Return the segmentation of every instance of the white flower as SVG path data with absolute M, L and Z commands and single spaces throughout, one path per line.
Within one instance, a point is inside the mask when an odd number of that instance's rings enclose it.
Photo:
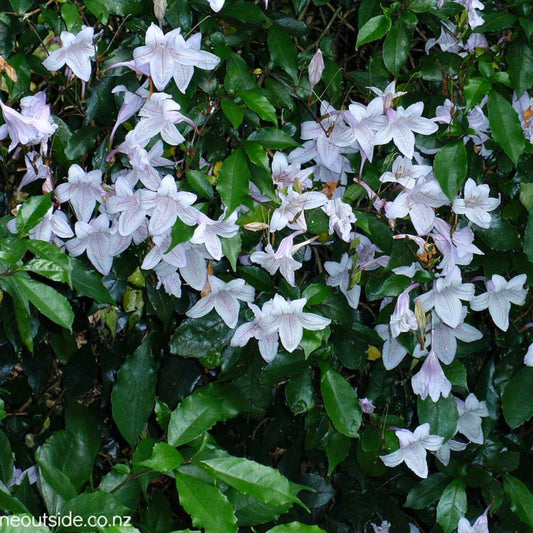
M 124 93 L 124 98 L 123 103 L 117 115 L 116 121 L 110 135 L 110 143 L 112 143 L 114 136 L 119 125 L 126 121 L 137 113 L 144 103 L 145 103 L 146 97 L 139 94 L 140 90 L 134 93 L 130 92 L 124 85 L 119 85 L 113 88 L 112 93 L 115 94 Z
M 464 188 L 464 199 L 458 198 L 454 200 L 452 207 L 453 211 L 458 214 L 463 214 L 471 221 L 480 227 L 489 229 L 491 221 L 491 216 L 487 213 L 497 208 L 500 203 L 500 198 L 489 198 L 490 190 L 489 186 L 486 184 L 477 185 L 470 177 L 466 182 Z
M 60 32 L 61 48 L 52 52 L 43 62 L 43 66 L 51 71 L 57 71 L 66 63 L 71 70 L 73 74 L 85 82 L 89 81 L 91 74 L 91 64 L 90 59 L 95 56 L 95 47 L 93 43 L 94 28 L 90 27 L 82 26 L 82 30 L 76 35 L 66 31 Z
M 351 256 L 345 252 L 341 258 L 340 262 L 328 261 L 324 262 L 324 267 L 329 276 L 326 280 L 326 285 L 339 288 L 346 298 L 351 308 L 357 309 L 361 292 L 361 288 L 359 285 L 351 283 L 351 277 L 354 266 L 353 256 Z
M 529 345 L 528 349 L 524 358 L 524 363 L 526 366 L 533 367 L 533 343 Z
M 44 163 L 40 154 L 34 151 L 32 151 L 25 154 L 24 159 L 27 170 L 16 190 L 19 191 L 25 186 L 39 179 L 45 179 L 49 183 L 52 177 L 50 168 Z
M 383 521 L 380 526 L 377 525 L 373 523 L 371 523 L 372 528 L 374 533 L 390 533 L 390 529 L 391 525 L 388 521 Z
M 440 449 L 435 452 L 435 456 L 438 458 L 440 462 L 446 466 L 449 464 L 450 456 L 452 451 L 462 451 L 467 448 L 467 443 L 465 443 L 453 440 L 449 440 L 443 444 Z
M 437 402 L 441 395 L 446 398 L 449 394 L 451 390 L 451 383 L 446 377 L 439 362 L 437 355 L 431 350 L 418 373 L 412 377 L 411 382 L 414 394 L 419 395 L 423 401 L 429 395 L 433 402 Z
M 373 142 L 376 146 L 386 144 L 392 140 L 402 154 L 411 159 L 414 154 L 415 140 L 414 133 L 429 135 L 436 132 L 438 128 L 437 124 L 430 120 L 421 116 L 425 105 L 421 102 L 417 102 L 406 109 L 400 106 L 396 110 L 388 109 L 386 114 L 388 121 L 385 127 L 376 132 Z
M 394 467 L 404 462 L 408 468 L 421 478 L 427 478 L 428 474 L 428 469 L 426 460 L 427 454 L 427 450 L 432 451 L 437 451 L 442 444 L 444 439 L 438 435 L 429 435 L 430 425 L 425 423 L 416 428 L 414 432 L 404 429 L 399 429 L 395 431 L 396 435 L 400 442 L 400 446 L 399 450 L 387 455 L 380 457 L 384 464 L 389 467 Z
M 488 524 L 488 519 L 487 515 L 488 511 L 488 507 L 483 514 L 477 518 L 473 525 L 471 526 L 468 520 L 464 517 L 459 520 L 457 533 L 489 533 Z
M 412 189 L 415 185 L 418 179 L 428 176 L 432 171 L 432 167 L 428 165 L 413 165 L 410 159 L 399 155 L 394 161 L 392 166 L 392 170 L 383 174 L 380 178 L 381 183 L 397 183 L 408 189 Z
M 465 401 L 455 397 L 457 404 L 459 415 L 457 431 L 463 435 L 472 442 L 478 444 L 483 444 L 484 439 L 481 425 L 482 421 L 480 418 L 490 416 L 485 401 L 479 401 L 473 393 L 469 393 Z
M 291 286 L 295 286 L 295 272 L 303 265 L 292 257 L 293 251 L 293 241 L 296 236 L 301 234 L 301 232 L 295 232 L 282 240 L 276 253 L 270 243 L 266 247 L 264 252 L 255 252 L 250 255 L 251 261 L 260 265 L 273 276 L 278 270 Z
M 393 337 L 398 337 L 401 333 L 419 329 L 416 317 L 413 311 L 410 310 L 410 302 L 409 293 L 413 286 L 412 286 L 401 293 L 398 297 L 394 311 L 390 318 L 390 330 Z
M 454 0 L 458 3 L 464 6 L 467 10 L 468 22 L 469 25 L 472 30 L 479 26 L 483 25 L 485 21 L 479 14 L 476 10 L 484 10 L 484 4 L 479 0 Z
M 179 90 L 184 93 L 192 77 L 195 67 L 207 70 L 213 70 L 220 61 L 218 57 L 208 52 L 200 50 L 201 42 L 201 34 L 195 34 L 186 41 L 181 34 L 181 28 L 174 29 L 165 35 L 159 27 L 152 23 L 146 33 L 146 45 L 136 48 L 133 53 L 135 69 L 151 76 L 155 86 L 159 91 L 163 91 L 173 77 Z
M 226 219 L 226 211 L 224 211 L 218 220 L 213 220 L 200 212 L 197 221 L 198 225 L 189 241 L 194 244 L 204 244 L 207 251 L 215 260 L 219 260 L 223 257 L 222 248 L 222 244 L 220 238 L 230 238 L 234 236 L 238 233 L 239 227 L 236 223 L 239 214 L 235 211 Z
M 287 194 L 277 192 L 282 201 L 280 206 L 273 212 L 270 224 L 270 232 L 278 231 L 287 226 L 292 229 L 297 230 L 306 230 L 307 227 L 305 219 L 304 210 L 315 208 L 324 205 L 328 200 L 327 196 L 323 193 L 311 191 L 300 194 L 289 187 Z
M 74 164 L 69 167 L 68 176 L 68 182 L 61 184 L 56 188 L 55 193 L 59 202 L 62 203 L 69 201 L 79 221 L 88 222 L 91 217 L 97 201 L 102 203 L 102 198 L 105 193 L 102 187 L 102 172 L 99 170 L 93 170 L 86 173 L 78 164 Z
M 507 282 L 502 276 L 495 274 L 486 284 L 487 292 L 472 298 L 471 307 L 474 311 L 480 311 L 488 308 L 491 316 L 495 324 L 503 331 L 507 331 L 509 324 L 509 319 L 510 303 L 520 306 L 524 304 L 528 289 L 524 289 L 523 286 L 527 279 L 527 275 L 523 274 L 516 276 Z
M 304 189 L 308 188 L 313 184 L 309 177 L 313 172 L 313 167 L 302 170 L 300 163 L 295 163 L 289 164 L 286 156 L 281 152 L 276 152 L 273 158 L 271 167 L 274 184 L 279 188 L 292 187 L 298 182 Z
M 328 200 L 326 204 L 322 207 L 322 211 L 329 217 L 329 226 L 328 230 L 329 234 L 333 234 L 334 231 L 343 241 L 348 242 L 350 241 L 351 226 L 356 220 L 352 207 L 348 204 L 344 202 L 339 198 L 336 198 L 332 200 Z
M 311 60 L 308 67 L 308 75 L 311 89 L 315 87 L 319 82 L 322 76 L 325 67 L 322 52 L 319 48 Z
M 418 298 L 427 312 L 433 308 L 444 323 L 453 328 L 457 327 L 460 324 L 462 315 L 462 307 L 461 300 L 468 301 L 474 299 L 474 285 L 471 283 L 462 283 L 461 273 L 458 267 L 455 267 L 444 277 L 439 278 L 435 281 L 432 289 Z
M 214 276 L 208 276 L 208 280 L 210 291 L 207 295 L 201 298 L 186 314 L 189 318 L 198 318 L 207 315 L 214 308 L 219 315 L 228 327 L 232 329 L 237 325 L 240 305 L 239 300 L 247 302 L 252 302 L 254 297 L 255 291 L 253 287 L 246 285 L 244 280 L 240 279 L 234 279 L 227 283 Z

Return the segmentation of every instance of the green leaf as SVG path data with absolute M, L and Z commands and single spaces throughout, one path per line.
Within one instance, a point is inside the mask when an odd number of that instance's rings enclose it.
M 321 382 L 321 391 L 327 413 L 333 424 L 338 431 L 345 436 L 354 438 L 358 436 L 358 431 L 362 421 L 362 412 L 355 389 L 338 373 L 328 368 L 322 375 Z
M 248 137 L 247 141 L 255 141 L 265 148 L 269 148 L 277 150 L 282 150 L 288 148 L 293 148 L 299 146 L 299 143 L 293 139 L 289 134 L 282 130 L 274 128 L 262 128 L 254 132 Z
M 326 531 L 315 525 L 311 525 L 303 524 L 299 522 L 291 522 L 291 523 L 279 525 L 269 530 L 265 533 L 326 533 Z
M 170 472 L 180 466 L 184 461 L 183 457 L 175 448 L 164 442 L 160 442 L 155 444 L 150 458 L 139 462 L 133 463 L 136 465 L 150 468 L 156 471 L 164 473 L 166 472 Z
M 284 29 L 278 25 L 274 24 L 270 29 L 267 36 L 267 45 L 270 52 L 273 63 L 281 68 L 290 75 L 294 83 L 298 82 L 297 50 L 291 39 L 290 34 Z
M 99 128 L 92 126 L 85 126 L 73 133 L 67 141 L 64 152 L 66 158 L 70 161 L 78 160 L 95 146 L 97 139 L 97 135 L 100 131 Z
M 440 148 L 435 157 L 434 164 L 434 173 L 443 191 L 452 202 L 455 199 L 458 192 L 466 178 L 468 170 L 468 161 L 465 147 L 462 141 L 448 144 Z
M 103 303 L 114 304 L 114 299 L 102 282 L 101 277 L 97 272 L 86 267 L 83 262 L 76 258 L 71 258 L 73 268 L 72 271 L 72 285 L 76 292 L 80 296 L 86 296 L 94 299 L 99 303 Z
M 0 480 L 7 486 L 13 475 L 14 462 L 10 443 L 7 437 L 4 432 L 0 431 Z
M 288 382 L 285 389 L 285 394 L 289 407 L 294 414 L 300 414 L 308 411 L 315 405 L 314 392 L 311 369 L 309 367 L 306 371 L 291 377 Z
M 266 503 L 281 506 L 291 503 L 301 503 L 296 494 L 302 490 L 306 490 L 305 486 L 292 483 L 275 469 L 244 458 L 239 458 L 231 457 L 215 457 L 211 459 L 201 459 L 198 464 L 208 470 L 213 476 L 235 488 L 240 492 L 246 495 L 253 496 Z
M 175 476 L 180 503 L 187 513 L 191 516 L 193 525 L 197 527 L 201 527 L 205 529 L 205 533 L 238 533 L 237 521 L 232 506 L 226 496 L 222 494 L 218 488 L 195 477 L 176 471 Z
M 525 367 L 520 369 L 506 385 L 502 395 L 502 406 L 505 419 L 510 426 L 514 429 L 518 427 L 533 417 L 533 368 L 529 367 Z
M 525 138 L 523 133 L 518 115 L 510 103 L 502 96 L 494 90 L 490 93 L 488 105 L 488 116 L 493 138 L 500 145 L 511 160 L 516 164 L 525 147 Z
M 242 57 L 235 53 L 232 53 L 230 57 L 226 60 L 226 75 L 224 81 L 224 86 L 228 93 L 236 93 L 241 90 L 252 90 L 257 89 L 257 86 L 255 78 L 250 72 L 247 64 Z
M 65 2 L 61 7 L 61 15 L 67 26 L 67 30 L 73 33 L 78 33 L 80 30 L 83 23 L 78 10 L 77 6 L 69 2 Z
M 436 403 L 429 396 L 424 400 L 417 398 L 417 411 L 420 424 L 428 422 L 430 424 L 431 434 L 438 435 L 444 438 L 444 441 L 451 439 L 456 433 L 459 416 L 456 399 L 451 394 L 446 398 L 441 396 Z
M 402 275 L 397 275 L 385 272 L 369 279 L 365 286 L 365 292 L 368 300 L 376 300 L 388 296 L 398 296 L 411 284 L 411 280 L 407 277 Z
M 74 313 L 67 299 L 53 288 L 31 278 L 26 273 L 20 272 L 14 275 L 21 291 L 25 296 L 41 313 L 54 322 L 70 331 L 74 317 Z
M 528 258 L 531 263 L 533 263 L 533 209 L 530 209 L 530 211 L 527 225 L 526 226 L 524 234 L 524 251 Z
M 54 281 L 68 283 L 70 278 L 70 272 L 65 270 L 64 268 L 56 263 L 44 259 L 36 258 L 24 264 L 23 269 L 25 271 L 34 273 Z
M 267 153 L 265 149 L 257 142 L 245 142 L 244 147 L 247 155 L 251 162 L 256 166 L 261 168 L 270 173 L 270 165 Z
M 333 430 L 325 446 L 325 450 L 328 461 L 328 470 L 327 475 L 330 476 L 338 465 L 347 457 L 350 452 L 352 441 L 351 439 Z
M 525 484 L 513 476 L 508 475 L 504 475 L 503 485 L 505 494 L 506 494 L 511 504 L 511 509 L 517 514 L 520 519 L 530 527 L 533 527 L 533 495 Z
M 33 196 L 29 198 L 22 204 L 17 213 L 16 222 L 17 232 L 22 236 L 26 236 L 29 230 L 37 225 L 52 206 L 51 194 L 40 196 Z
M 405 506 L 415 509 L 426 509 L 439 499 L 449 483 L 449 479 L 445 474 L 439 473 L 431 474 L 427 479 L 423 479 L 410 490 L 407 496 Z
M 111 524 L 115 517 L 124 516 L 129 511 L 119 500 L 115 495 L 99 491 L 83 493 L 66 502 L 64 506 L 61 510 L 63 516 L 67 515 L 71 513 L 82 518 L 84 523 L 91 517 L 106 517 Z M 87 530 L 80 528 L 83 532 Z
M 34 272 L 49 277 L 46 273 L 47 267 L 41 269 L 37 260 L 51 263 L 50 268 L 55 270 L 62 271 L 64 274 L 63 279 L 59 279 L 49 278 L 58 281 L 63 281 L 70 284 L 71 282 L 72 264 L 71 258 L 62 250 L 55 245 L 48 242 L 31 239 L 27 241 L 27 247 L 37 258 L 34 260 L 35 268 Z M 27 262 L 26 267 L 30 264 Z
M 50 533 L 50 529 L 45 525 L 32 525 L 32 518 L 39 524 L 39 520 L 34 518 L 29 514 L 21 514 L 19 515 L 14 515 L 7 521 L 2 521 L 0 527 L 0 533 L 20 533 L 22 530 L 25 533 Z
M 177 446 L 188 443 L 201 435 L 218 422 L 237 416 L 243 407 L 241 397 L 233 386 L 213 383 L 197 389 L 190 395 L 185 398 L 171 414 L 168 430 L 168 443 L 173 446 Z
M 15 317 L 21 339 L 29 350 L 33 353 L 33 330 L 28 299 L 25 294 L 21 289 L 19 284 L 13 275 L 2 279 L 0 277 L 0 287 L 8 292 L 12 299 Z
M 203 172 L 195 170 L 187 170 L 185 174 L 188 183 L 200 197 L 205 198 L 210 200 L 214 198 L 214 193 L 213 188 L 206 174 Z
M 511 43 L 507 51 L 506 56 L 509 66 L 508 70 L 512 84 L 519 97 L 533 86 L 533 48 L 526 40 L 518 39 Z
M 277 124 L 277 117 L 276 110 L 264 95 L 257 91 L 240 91 L 238 94 L 242 99 L 249 109 L 257 113 L 261 119 Z
M 437 508 L 437 522 L 443 529 L 444 533 L 450 533 L 457 528 L 458 523 L 461 517 L 465 515 L 467 508 L 467 504 L 466 493 L 462 479 L 456 479 L 449 484 L 445 489 L 439 501 Z
M 135 351 L 123 364 L 118 373 L 118 377 L 112 392 L 112 406 L 113 418 L 118 428 L 128 443 L 132 446 L 143 430 L 149 417 L 153 410 L 155 403 L 156 374 L 154 361 L 150 345 L 149 335 Z
M 355 45 L 356 50 L 361 46 L 379 39 L 383 37 L 391 28 L 391 19 L 387 16 L 383 15 L 379 15 L 371 18 L 360 28 L 357 36 L 356 47 Z
M 527 211 L 530 211 L 533 207 L 533 183 L 520 183 L 520 190 L 519 197 L 520 201 Z
M 223 202 L 228 210 L 228 214 L 232 213 L 243 201 L 248 195 L 249 190 L 250 172 L 246 158 L 243 149 L 239 148 L 232 153 L 224 162 L 220 170 L 218 179 L 217 188 Z
M 241 107 L 232 100 L 228 98 L 223 98 L 221 102 L 221 106 L 224 114 L 228 119 L 231 123 L 234 129 L 237 129 L 241 125 L 244 118 L 244 113 Z
M 410 51 L 410 43 L 404 23 L 400 21 L 393 26 L 385 39 L 383 46 L 383 60 L 385 65 L 390 72 L 396 76 L 398 75 L 400 70 L 406 62 Z
M 464 88 L 464 93 L 466 101 L 466 110 L 468 110 L 480 103 L 483 98 L 489 93 L 492 86 L 491 81 L 485 78 L 479 77 L 471 77 L 468 81 Z
M 5 512 L 9 511 L 13 513 L 21 513 L 21 514 L 29 512 L 25 505 L 17 498 L 6 492 L 0 489 L 0 508 Z M 4 527 L 0 525 L 0 533 L 3 533 L 8 530 L 2 528 Z M 20 533 L 20 528 L 18 531 L 13 528 L 14 533 Z

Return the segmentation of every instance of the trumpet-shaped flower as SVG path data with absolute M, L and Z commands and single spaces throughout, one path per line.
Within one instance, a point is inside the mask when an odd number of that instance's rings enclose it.
M 415 314 L 410 308 L 410 301 L 409 294 L 410 290 L 416 286 L 416 284 L 401 293 L 398 297 L 394 311 L 390 319 L 390 330 L 393 337 L 397 337 L 402 333 L 418 329 L 418 323 Z
M 464 197 L 455 199 L 452 206 L 452 210 L 458 214 L 464 214 L 467 218 L 478 226 L 486 229 L 490 227 L 491 219 L 489 212 L 497 208 L 500 203 L 500 198 L 489 198 L 490 190 L 489 186 L 486 184 L 477 185 L 470 177 L 466 182 L 464 188 Z
M 218 220 L 212 220 L 207 216 L 200 212 L 196 221 L 198 225 L 189 241 L 193 244 L 204 244 L 207 251 L 214 260 L 219 260 L 223 257 L 221 238 L 230 238 L 234 236 L 238 233 L 239 227 L 236 223 L 238 216 L 237 210 L 235 211 L 225 220 L 226 211 L 221 215 Z
M 273 212 L 270 224 L 270 232 L 278 231 L 286 227 L 296 230 L 306 230 L 307 226 L 304 213 L 304 210 L 320 207 L 325 204 L 328 200 L 327 196 L 321 192 L 310 191 L 300 194 L 290 187 L 286 193 L 277 192 L 282 201 L 280 206 Z
M 255 291 L 253 287 L 246 285 L 244 280 L 240 279 L 234 279 L 227 283 L 214 276 L 208 276 L 208 280 L 210 291 L 207 295 L 201 298 L 186 314 L 189 318 L 198 318 L 207 315 L 214 308 L 218 314 L 229 328 L 233 329 L 237 325 L 240 305 L 238 301 L 252 302 L 254 297 Z
M 24 159 L 27 170 L 16 190 L 19 191 L 25 186 L 37 180 L 42 179 L 46 180 L 45 183 L 51 183 L 51 169 L 44 163 L 41 155 L 34 151 L 26 153 Z
M 413 392 L 418 395 L 424 400 L 429 395 L 434 402 L 437 402 L 441 395 L 446 398 L 449 394 L 451 390 L 451 383 L 446 377 L 439 362 L 438 358 L 433 349 L 432 349 L 426 358 L 419 372 L 412 377 L 411 381 Z
M 400 442 L 400 448 L 396 451 L 390 454 L 380 457 L 384 464 L 389 467 L 394 467 L 404 462 L 408 468 L 421 478 L 427 478 L 428 474 L 428 468 L 426 460 L 427 456 L 427 450 L 434 452 L 440 448 L 443 442 L 443 437 L 429 434 L 430 426 L 427 422 L 417 427 L 414 432 L 405 429 L 399 429 L 395 431 L 396 435 Z
M 491 317 L 496 325 L 503 331 L 507 331 L 509 324 L 509 315 L 511 303 L 518 305 L 523 305 L 528 291 L 523 286 L 527 279 L 526 273 L 514 277 L 510 281 L 506 281 L 502 276 L 495 274 L 486 284 L 487 292 L 472 298 L 471 307 L 474 311 L 480 311 L 488 308 Z
M 293 187 L 298 182 L 302 187 L 304 189 L 311 187 L 312 183 L 311 179 L 309 177 L 313 172 L 313 168 L 301 169 L 301 165 L 298 163 L 289 164 L 286 156 L 281 152 L 276 152 L 272 160 L 271 170 L 274 183 L 278 188 Z
M 483 444 L 484 439 L 481 425 L 482 423 L 482 417 L 487 417 L 489 414 L 485 401 L 480 402 L 474 394 L 470 393 L 464 401 L 458 398 L 456 399 L 459 416 L 457 431 L 463 435 L 472 442 L 478 444 Z
M 354 310 L 358 308 L 361 291 L 361 286 L 351 282 L 352 273 L 354 269 L 354 258 L 345 252 L 341 258 L 340 262 L 328 261 L 324 262 L 324 267 L 329 276 L 326 280 L 326 285 L 339 288 L 346 298 L 348 303 Z
M 335 232 L 339 238 L 346 242 L 350 242 L 350 236 L 352 225 L 356 220 L 352 207 L 348 204 L 344 202 L 339 197 L 328 201 L 322 208 L 323 212 L 329 217 L 329 226 L 328 230 L 329 234 L 333 234 Z
M 102 203 L 102 198 L 105 193 L 102 187 L 102 171 L 96 170 L 85 172 L 78 164 L 72 164 L 68 171 L 68 182 L 61 184 L 56 188 L 55 193 L 59 202 L 62 203 L 69 201 L 79 221 L 88 222 L 91 217 L 97 201 Z
M 192 77 L 195 67 L 207 70 L 213 70 L 220 61 L 218 57 L 208 52 L 200 50 L 201 42 L 201 34 L 195 34 L 186 41 L 181 34 L 181 28 L 174 29 L 166 34 L 156 25 L 152 23 L 146 33 L 145 45 L 134 49 L 134 59 L 135 69 L 151 76 L 155 86 L 159 91 L 163 91 L 173 77 L 179 90 L 184 93 Z
M 397 183 L 408 189 L 412 189 L 420 178 L 424 178 L 430 174 L 432 170 L 431 166 L 427 165 L 413 165 L 410 159 L 399 155 L 394 161 L 392 166 L 392 170 L 384 173 L 380 178 L 381 183 Z
M 457 533 L 489 533 L 487 512 L 488 514 L 488 507 L 483 514 L 477 518 L 475 522 L 471 525 L 467 518 L 463 517 L 459 520 L 458 526 Z
M 61 48 L 52 52 L 43 62 L 43 66 L 51 71 L 57 71 L 66 64 L 71 70 L 73 74 L 85 82 L 89 81 L 91 74 L 91 63 L 90 59 L 95 56 L 95 47 L 93 43 L 94 33 L 94 28 L 90 27 L 82 26 L 82 30 L 75 35 L 67 31 L 63 31 L 60 36 L 61 42 Z

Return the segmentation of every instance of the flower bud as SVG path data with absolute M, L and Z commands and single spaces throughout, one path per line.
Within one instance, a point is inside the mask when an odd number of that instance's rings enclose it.
M 308 69 L 308 74 L 311 87 L 312 89 L 319 82 L 322 76 L 324 69 L 324 64 L 322 52 L 319 48 L 311 60 Z
M 167 0 L 153 0 L 154 10 L 155 17 L 157 18 L 160 24 L 162 24 L 163 20 L 164 19 L 167 6 Z

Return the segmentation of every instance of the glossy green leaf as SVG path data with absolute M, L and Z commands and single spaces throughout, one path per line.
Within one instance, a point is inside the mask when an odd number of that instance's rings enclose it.
M 276 110 L 274 107 L 264 95 L 257 91 L 241 91 L 238 93 L 248 108 L 257 113 L 261 119 L 277 124 L 277 115 Z
M 236 389 L 230 385 L 210 384 L 195 390 L 191 395 L 185 398 L 171 414 L 168 430 L 168 441 L 170 445 L 175 446 L 188 443 L 201 435 L 218 422 L 237 416 L 243 408 L 242 400 Z
M 159 472 L 170 472 L 180 466 L 184 461 L 183 456 L 172 446 L 164 442 L 160 442 L 155 444 L 150 458 L 136 463 L 137 466 L 147 467 Z
M 17 232 L 22 236 L 27 235 L 28 231 L 37 225 L 52 206 L 51 194 L 40 196 L 33 196 L 29 198 L 22 204 L 17 213 L 16 220 Z
M 257 130 L 250 135 L 247 140 L 259 143 L 261 145 L 266 148 L 280 150 L 297 147 L 300 144 L 292 138 L 289 134 L 282 130 L 274 128 L 264 128 Z
M 466 101 L 466 106 L 467 110 L 470 109 L 481 102 L 482 99 L 489 93 L 492 86 L 491 81 L 485 78 L 481 77 L 470 77 L 467 83 L 464 88 L 464 93 Z
M 527 225 L 526 226 L 524 234 L 524 251 L 528 258 L 531 263 L 533 263 L 533 209 L 530 209 L 530 211 Z
M 97 139 L 97 135 L 99 131 L 99 128 L 91 126 L 85 126 L 73 133 L 69 138 L 66 144 L 64 154 L 69 161 L 74 161 L 79 159 L 95 146 Z
M 243 201 L 248 195 L 248 190 L 250 178 L 250 172 L 246 158 L 243 151 L 240 147 L 232 153 L 224 162 L 220 170 L 218 179 L 217 188 L 223 202 L 228 210 L 228 214 L 232 213 Z
M 0 481 L 4 483 L 7 486 L 12 478 L 13 474 L 14 462 L 10 443 L 7 437 L 4 432 L 0 431 Z
M 324 533 L 326 531 L 317 526 L 304 524 L 299 522 L 291 522 L 291 523 L 279 525 L 273 528 L 269 529 L 266 533 Z
M 223 98 L 221 102 L 221 106 L 224 114 L 232 124 L 233 128 L 237 129 L 242 123 L 244 118 L 244 113 L 241 107 L 232 100 L 228 98 Z
M 285 394 L 289 407 L 293 413 L 298 414 L 309 411 L 315 404 L 314 393 L 314 389 L 312 379 L 312 374 L 311 369 L 307 369 L 306 371 L 291 377 L 288 382 L 285 389 Z
M 357 37 L 356 46 L 355 45 L 356 50 L 363 45 L 382 38 L 391 28 L 391 19 L 385 15 L 378 15 L 371 18 L 367 21 L 364 24 L 359 30 Z
M 187 181 L 193 189 L 201 198 L 205 198 L 210 200 L 214 198 L 214 193 L 213 188 L 207 176 L 204 172 L 196 170 L 187 170 L 186 175 Z
M 533 527 L 533 495 L 526 485 L 518 479 L 510 475 L 505 475 L 504 477 L 503 484 L 505 493 L 510 501 L 512 510 L 518 515 L 520 519 L 530 527 Z
M 445 533 L 450 533 L 456 529 L 460 518 L 465 515 L 467 508 L 467 500 L 464 485 L 462 479 L 456 479 L 449 484 L 444 490 L 437 507 L 437 522 L 442 528 Z
M 320 387 L 326 410 L 330 419 L 337 430 L 343 435 L 354 438 L 358 436 L 358 431 L 362 421 L 362 412 L 355 389 L 347 382 L 343 376 L 331 369 L 327 369 L 322 375 Z
M 235 488 L 245 495 L 253 496 L 268 504 L 279 505 L 285 505 L 291 503 L 301 503 L 297 496 L 300 491 L 307 488 L 291 482 L 280 474 L 278 470 L 244 458 L 231 457 L 217 457 L 210 459 L 202 459 L 199 463 L 202 467 L 207 469 L 213 476 Z
M 398 75 L 400 70 L 406 63 L 410 49 L 410 41 L 404 23 L 398 21 L 390 30 L 385 39 L 383 46 L 383 60 L 385 65 L 390 72 L 396 76 Z
M 444 438 L 444 441 L 451 439 L 456 433 L 459 416 L 456 399 L 451 394 L 446 398 L 441 396 L 436 403 L 429 396 L 424 400 L 417 398 L 417 411 L 420 424 L 428 422 L 431 429 L 430 434 L 438 435 Z
M 525 147 L 525 140 L 518 115 L 508 100 L 494 90 L 490 93 L 488 105 L 488 116 L 493 138 L 503 149 L 510 159 L 516 164 Z
M 509 67 L 509 74 L 514 88 L 519 97 L 533 86 L 533 46 L 524 40 L 520 39 L 516 39 L 510 44 L 506 53 L 506 57 Z
M 285 29 L 278 25 L 274 24 L 269 30 L 267 38 L 267 45 L 271 55 L 271 58 L 274 64 L 279 66 L 289 74 L 294 82 L 296 84 L 298 79 L 297 56 L 297 50 L 291 39 L 290 35 Z
M 502 406 L 504 415 L 507 422 L 513 429 L 518 427 L 533 417 L 533 368 L 525 367 L 520 369 L 506 385 L 502 395 Z
M 434 166 L 434 173 L 443 191 L 451 201 L 455 200 L 457 194 L 466 179 L 468 170 L 468 159 L 463 141 L 458 142 L 447 144 L 439 149 L 435 157 Z
M 76 292 L 80 296 L 86 296 L 92 298 L 99 303 L 106 303 L 111 304 L 115 302 L 108 290 L 103 284 L 100 275 L 95 271 L 90 269 L 82 262 L 76 258 L 71 258 L 72 266 L 72 285 Z
M 352 441 L 351 439 L 335 431 L 333 431 L 329 437 L 326 444 L 325 449 L 328 462 L 328 476 L 330 476 L 338 465 L 349 455 L 351 449 Z
M 150 345 L 150 338 L 148 336 L 131 356 L 126 359 L 118 373 L 118 377 L 112 392 L 112 406 L 113 418 L 118 428 L 128 443 L 132 446 L 143 430 L 149 417 L 153 410 L 155 403 L 156 374 L 154 361 Z
M 205 529 L 205 533 L 238 533 L 237 520 L 234 513 L 233 508 L 226 496 L 222 494 L 218 488 L 202 480 L 178 471 L 175 474 L 176 484 L 180 503 L 187 513 L 191 516 L 193 525 L 197 527 L 201 527 Z
M 0 533 L 20 533 L 22 530 L 26 533 L 50 533 L 51 530 L 45 525 L 40 525 L 38 520 L 34 521 L 36 525 L 33 525 L 32 519 L 33 517 L 29 514 L 18 514 L 11 517 L 9 521 L 2 521 L 0 528 Z
M 450 480 L 445 474 L 439 473 L 434 473 L 427 478 L 422 480 L 411 489 L 409 491 L 405 505 L 408 507 L 415 509 L 426 509 L 438 500 L 439 500 L 445 489 L 448 485 Z
M 115 495 L 98 491 L 83 493 L 68 501 L 62 509 L 62 514 L 67 515 L 71 513 L 82 518 L 85 524 L 90 517 L 106 517 L 111 524 L 113 518 L 127 515 L 128 510 L 119 500 Z

